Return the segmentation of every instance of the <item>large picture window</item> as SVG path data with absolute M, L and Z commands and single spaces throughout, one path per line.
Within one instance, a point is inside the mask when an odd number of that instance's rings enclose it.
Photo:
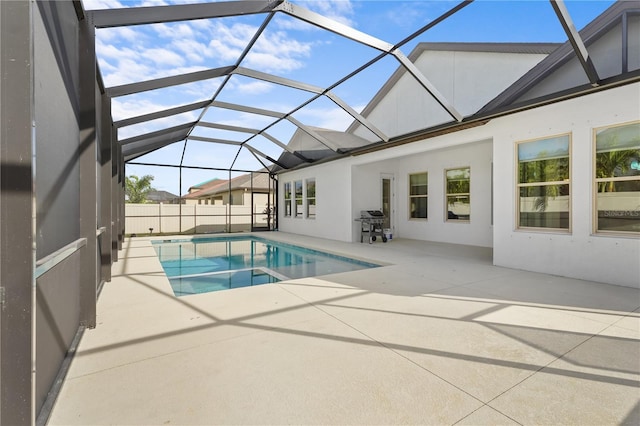
M 307 217 L 313 219 L 316 215 L 316 182 L 314 178 L 306 180 L 306 189 L 307 211 L 306 213 Z
M 446 203 L 447 209 L 445 217 L 447 221 L 470 221 L 470 167 L 458 168 L 445 170 L 446 184 Z
M 418 219 L 422 218 L 426 219 L 428 214 L 427 212 L 428 200 L 428 176 L 427 171 L 423 173 L 409 174 L 409 215 L 410 219 Z
M 517 185 L 518 195 L 517 213 L 518 228 L 534 228 L 570 230 L 570 135 L 566 134 L 538 140 L 517 143 L 518 173 Z
M 597 232 L 615 232 L 640 234 L 640 122 L 597 129 L 595 129 L 595 191 L 596 216 L 595 225 Z
M 303 181 L 295 181 L 295 217 L 303 218 Z
M 292 203 L 291 205 L 292 197 L 292 193 L 291 182 L 285 182 L 284 185 L 284 216 L 289 218 L 292 214 L 292 209 L 291 211 Z

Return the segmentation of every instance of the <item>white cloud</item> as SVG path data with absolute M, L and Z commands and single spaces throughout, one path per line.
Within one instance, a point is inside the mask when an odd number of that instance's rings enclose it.
M 101 9 L 120 8 L 125 7 L 120 1 L 116 0 L 82 0 L 85 10 Z
M 184 60 L 182 56 L 178 54 L 173 51 L 163 48 L 153 48 L 142 51 L 142 56 L 158 65 L 177 66 L 181 66 L 184 64 Z
M 315 0 L 308 2 L 303 2 L 302 5 L 308 5 L 308 8 L 317 12 L 324 16 L 349 26 L 355 26 L 352 18 L 354 11 L 352 3 L 348 0 Z
M 235 85 L 235 90 L 240 93 L 245 94 L 255 95 L 269 93 L 272 89 L 271 84 L 261 81 L 251 81 L 253 82 L 243 84 L 239 84 Z
M 181 39 L 174 41 L 171 45 L 181 52 L 181 54 L 185 56 L 187 60 L 194 62 L 199 63 L 203 62 L 205 58 L 210 55 L 209 51 L 206 45 L 196 40 L 190 39 Z
M 267 72 L 290 71 L 302 68 L 305 64 L 304 60 L 310 56 L 312 48 L 312 43 L 295 40 L 290 38 L 287 33 L 278 30 L 277 32 L 265 33 L 257 42 L 246 59 L 246 67 L 253 68 Z
M 295 114 L 304 123 L 314 126 L 327 129 L 344 131 L 353 122 L 354 118 L 339 107 L 331 108 L 313 108 L 307 107 Z
M 179 38 L 192 38 L 195 36 L 191 24 L 187 23 L 181 23 L 169 24 L 161 23 L 151 25 L 151 27 L 156 33 L 158 35 L 164 38 L 172 39 Z
M 354 13 L 354 9 L 350 0 L 311 0 L 307 1 L 295 1 L 299 6 L 317 13 L 338 22 L 351 27 L 355 27 L 356 23 L 353 19 Z M 283 20 L 279 22 L 280 28 L 284 29 L 301 30 L 311 30 L 318 27 L 316 27 L 294 18 L 290 20 Z
M 129 27 L 113 27 L 115 28 L 99 29 L 96 30 L 97 38 L 102 41 L 111 41 L 109 42 L 121 41 L 123 40 L 129 42 L 139 41 L 141 37 L 145 37 L 141 32 Z

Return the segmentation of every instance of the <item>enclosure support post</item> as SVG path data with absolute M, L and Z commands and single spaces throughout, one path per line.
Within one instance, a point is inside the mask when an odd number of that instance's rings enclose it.
M 97 193 L 99 189 L 97 185 L 97 170 L 98 172 L 96 133 L 96 82 L 95 29 L 86 18 L 80 22 L 79 43 L 80 77 L 80 133 L 80 156 L 79 160 L 80 180 L 80 234 L 87 242 L 81 253 L 80 277 L 81 281 L 80 296 L 80 325 L 90 328 L 94 328 L 96 324 L 96 308 L 98 276 L 97 237 Z
M 35 259 L 34 234 L 35 224 L 34 195 L 35 130 L 32 126 L 34 118 L 33 89 L 33 46 L 34 38 L 32 20 L 34 1 L 0 1 L 0 244 L 0 424 L 34 424 L 35 412 L 33 393 L 35 389 L 35 376 L 32 371 L 34 347 L 34 299 L 35 281 L 34 277 Z

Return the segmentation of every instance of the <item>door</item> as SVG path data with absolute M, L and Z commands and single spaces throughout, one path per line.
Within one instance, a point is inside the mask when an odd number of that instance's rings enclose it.
M 393 174 L 381 174 L 381 209 L 385 216 L 383 228 L 389 228 L 393 231 L 394 218 L 395 210 L 394 206 L 395 194 L 395 179 Z
M 275 209 L 274 210 L 272 195 L 268 192 L 255 191 L 251 193 L 252 217 L 251 231 L 267 231 L 272 229 Z

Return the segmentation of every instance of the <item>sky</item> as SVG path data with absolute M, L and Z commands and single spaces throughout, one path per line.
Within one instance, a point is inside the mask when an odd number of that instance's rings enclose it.
M 202 70 L 234 65 L 246 45 L 266 18 L 265 14 L 104 29 L 96 30 L 96 51 L 105 86 L 109 87 Z M 282 13 L 277 13 L 239 66 L 324 88 L 331 86 L 378 55 L 379 51 L 305 23 Z M 567 38 L 548 1 L 505 1 L 477 0 L 400 48 L 407 57 L 418 42 L 565 42 Z M 294 4 L 320 14 L 394 45 L 398 43 L 459 3 L 455 1 L 321 0 L 290 0 Z M 226 169 L 257 170 L 271 163 L 261 158 L 262 164 L 246 149 L 227 144 L 191 141 L 176 143 L 136 159 L 140 162 Z M 217 78 L 148 92 L 113 98 L 112 113 L 115 121 L 190 103 L 212 99 L 226 78 Z M 281 112 L 287 112 L 312 98 L 310 93 L 234 74 L 215 100 Z M 333 93 L 357 111 L 363 109 L 399 65 L 395 59 L 387 57 L 333 89 Z M 126 165 L 127 175 L 154 175 L 154 189 L 185 194 L 190 186 L 215 178 L 229 179 L 229 172 L 183 168 L 181 186 L 178 168 Z M 324 96 L 296 112 L 293 117 L 306 125 L 344 131 L 354 119 Z M 262 130 L 274 122 L 273 118 L 219 108 L 208 108 L 202 117 L 202 121 Z M 119 129 L 120 140 L 196 120 L 204 112 L 200 110 Z M 598 0 L 564 0 L 576 28 L 581 29 L 614 2 Z M 83 0 L 84 9 L 136 7 L 205 2 L 204 0 Z M 242 142 L 248 139 L 251 134 L 198 126 L 191 135 Z M 263 136 L 254 136 L 248 143 L 261 152 L 277 159 L 283 150 Z M 286 145 L 297 127 L 286 121 L 271 125 L 267 132 Z

